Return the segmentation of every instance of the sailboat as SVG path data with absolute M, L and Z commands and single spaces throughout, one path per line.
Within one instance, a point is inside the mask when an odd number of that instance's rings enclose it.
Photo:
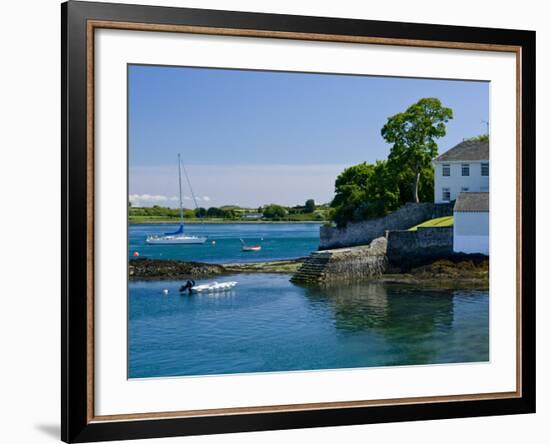
M 146 243 L 151 244 L 197 244 L 204 244 L 207 240 L 207 236 L 201 236 L 187 235 L 184 233 L 182 188 L 181 173 L 181 157 L 178 153 L 178 168 L 179 190 L 180 225 L 177 231 L 165 233 L 161 235 L 148 235 L 146 239 Z M 197 207 L 197 203 L 188 175 L 184 168 L 185 175 L 196 207 Z

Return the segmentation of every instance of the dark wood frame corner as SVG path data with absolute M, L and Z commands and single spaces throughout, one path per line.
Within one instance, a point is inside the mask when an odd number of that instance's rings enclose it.
M 61 435 L 64 442 L 81 442 L 282 429 L 526 413 L 535 412 L 535 32 L 525 31 L 282 15 L 70 1 L 61 5 L 62 101 L 62 386 Z M 155 413 L 138 412 L 131 415 L 94 416 L 93 284 L 94 134 L 94 66 L 93 37 L 97 28 L 192 33 L 377 44 L 513 52 L 517 61 L 517 219 L 517 353 L 517 390 L 513 392 L 422 398 L 406 398 L 378 401 L 362 401 Z

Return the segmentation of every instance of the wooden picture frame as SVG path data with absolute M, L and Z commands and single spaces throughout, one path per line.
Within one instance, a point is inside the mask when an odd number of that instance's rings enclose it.
M 62 264 L 62 398 L 61 433 L 64 442 L 81 442 L 313 427 L 526 413 L 535 412 L 535 32 L 525 31 L 313 17 L 69 1 L 62 5 Z M 101 28 L 142 31 L 151 31 L 323 41 L 506 52 L 516 53 L 517 81 L 517 223 L 517 390 L 513 392 L 451 396 L 356 401 L 154 413 L 139 412 L 131 415 L 94 416 L 94 94 L 94 32 Z

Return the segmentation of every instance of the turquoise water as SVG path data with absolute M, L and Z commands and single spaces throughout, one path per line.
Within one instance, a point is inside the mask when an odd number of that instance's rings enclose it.
M 145 257 L 157 259 L 175 259 L 217 263 L 256 262 L 303 257 L 308 255 L 312 251 L 317 250 L 319 243 L 319 223 L 291 224 L 280 223 L 274 224 L 209 224 L 186 224 L 186 234 L 208 236 L 208 241 L 202 245 L 148 245 L 145 241 L 147 234 L 159 234 L 176 230 L 179 225 L 157 224 L 138 224 L 129 226 L 129 258 L 137 251 L 141 257 Z M 262 250 L 258 252 L 242 252 L 240 242 L 241 237 L 248 244 L 262 244 Z
M 129 377 L 133 378 L 365 367 L 487 361 L 489 357 L 489 292 L 469 290 L 435 291 L 377 284 L 355 284 L 329 289 L 304 288 L 291 283 L 287 274 L 242 274 L 223 277 L 218 281 L 235 280 L 239 283 L 231 292 L 180 296 L 178 292 L 179 282 L 130 282 L 129 287 Z M 162 289 L 169 289 L 168 295 L 163 294 Z

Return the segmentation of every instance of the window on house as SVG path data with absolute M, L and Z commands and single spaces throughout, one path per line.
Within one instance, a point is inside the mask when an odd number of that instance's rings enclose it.
M 484 176 L 489 176 L 489 163 L 482 163 L 481 166 L 481 175 Z
M 450 176 L 450 165 L 448 164 L 443 164 L 442 169 L 442 175 L 445 176 Z
M 462 187 L 461 190 L 461 192 L 468 192 L 469 190 L 469 188 L 467 187 Z
M 468 164 L 462 164 L 461 167 L 462 172 L 462 176 L 469 176 L 470 174 L 470 165 Z
M 442 200 L 445 201 L 450 201 L 450 188 L 443 188 L 442 191 Z

